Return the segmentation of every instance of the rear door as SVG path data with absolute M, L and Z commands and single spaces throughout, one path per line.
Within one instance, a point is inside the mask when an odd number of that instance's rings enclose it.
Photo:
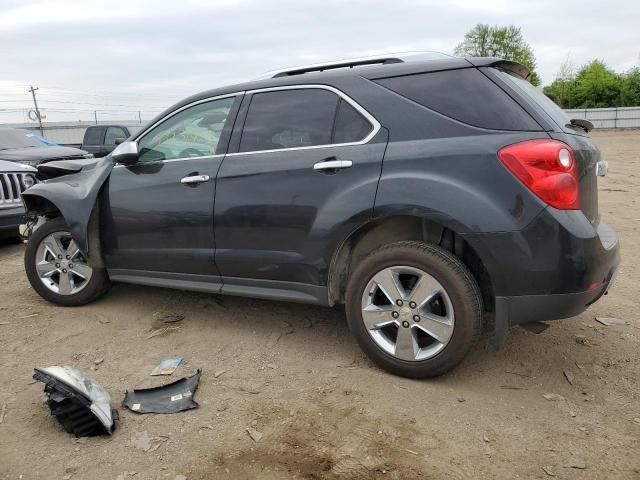
M 111 172 L 103 211 L 104 253 L 106 262 L 111 274 L 148 276 L 147 271 L 177 279 L 208 282 L 218 280 L 214 260 L 213 214 L 216 175 L 224 154 L 240 100 L 240 96 L 228 96 L 198 102 L 174 112 L 147 131 L 138 139 L 139 161 L 133 165 L 116 165 Z
M 342 93 L 330 87 L 318 86 L 296 86 L 259 90 L 245 97 L 237 123 L 244 127 L 234 132 L 229 153 L 225 158 L 217 178 L 215 213 L 216 262 L 224 281 L 223 292 L 232 293 L 234 286 L 246 286 L 295 289 L 294 284 L 324 285 L 331 258 L 332 237 L 340 227 L 351 231 L 371 216 L 387 135 L 374 118 Z

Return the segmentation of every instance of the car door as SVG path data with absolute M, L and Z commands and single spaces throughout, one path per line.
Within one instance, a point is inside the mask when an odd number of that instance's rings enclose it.
M 224 160 L 217 177 L 215 215 L 216 263 L 223 278 L 223 292 L 275 297 L 281 289 L 285 298 L 309 301 L 323 295 L 322 290 L 307 287 L 324 285 L 333 251 L 329 245 L 342 233 L 352 230 L 370 218 L 388 134 L 372 116 L 340 91 L 326 86 L 296 86 L 259 90 L 246 96 L 237 122 L 243 129 L 236 128 L 229 152 Z M 291 296 L 291 290 L 298 290 L 299 294 Z
M 140 159 L 133 165 L 117 165 L 113 168 L 103 200 L 102 231 L 104 258 L 112 277 L 136 275 L 169 278 L 188 281 L 216 282 L 219 278 L 214 263 L 213 211 L 216 174 L 224 154 L 240 100 L 240 96 L 227 96 L 197 102 L 173 112 L 136 138 Z

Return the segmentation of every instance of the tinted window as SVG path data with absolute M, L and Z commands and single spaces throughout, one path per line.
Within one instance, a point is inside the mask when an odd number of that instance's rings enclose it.
M 358 111 L 347 102 L 341 99 L 339 104 L 334 127 L 334 132 L 333 143 L 348 143 L 361 141 L 370 133 L 373 127 Z
M 381 79 L 376 82 L 430 109 L 462 122 L 478 127 L 501 130 L 541 130 L 540 126 L 532 119 L 528 113 L 501 89 L 477 69 L 469 68 Z
M 339 97 L 332 92 L 320 89 L 294 89 L 253 94 L 243 131 L 239 150 L 242 152 L 323 145 L 331 143 L 332 130 Z
M 545 95 L 542 90 L 537 88 L 529 82 L 519 77 L 517 77 L 506 72 L 501 71 L 500 73 L 503 78 L 534 102 L 560 126 L 564 126 L 570 123 L 570 119 L 562 109 L 554 102 Z
M 147 162 L 182 158 L 215 155 L 220 137 L 235 99 L 232 97 L 199 104 L 186 109 L 174 115 L 159 125 L 142 137 L 138 144 L 140 154 L 138 162 Z
M 85 133 L 84 139 L 84 143 L 88 145 L 101 145 L 102 143 L 101 132 L 103 132 L 103 127 L 89 127 Z
M 121 127 L 108 127 L 105 136 L 105 145 L 115 145 L 116 141 L 118 138 L 122 139 L 126 139 L 128 136 Z

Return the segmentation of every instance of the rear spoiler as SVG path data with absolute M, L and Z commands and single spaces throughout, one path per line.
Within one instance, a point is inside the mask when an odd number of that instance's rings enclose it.
M 475 67 L 492 67 L 499 68 L 517 76 L 525 80 L 530 80 L 531 74 L 530 70 L 526 67 L 516 62 L 493 57 L 474 57 L 465 59 Z

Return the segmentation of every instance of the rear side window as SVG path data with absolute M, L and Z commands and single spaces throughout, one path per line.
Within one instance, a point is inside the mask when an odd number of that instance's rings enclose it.
M 85 131 L 84 143 L 88 145 L 101 145 L 102 143 L 101 133 L 104 129 L 101 127 L 90 127 Z
M 473 126 L 490 129 L 519 131 L 524 130 L 541 130 L 541 128 L 522 107 L 476 68 L 469 68 L 388 78 L 375 80 L 381 85 L 423 106 L 454 119 Z
M 519 77 L 509 74 L 508 72 L 500 71 L 500 76 L 512 85 L 536 104 L 556 122 L 559 126 L 563 127 L 570 123 L 570 120 L 566 113 L 554 102 L 544 94 L 544 92 L 533 85 L 529 82 Z
M 333 143 L 351 143 L 363 140 L 371 131 L 373 127 L 356 109 L 342 98 L 339 103 L 335 121 L 334 130 Z
M 330 144 L 335 114 L 339 99 L 337 95 L 329 91 L 320 89 L 295 89 L 258 93 L 253 95 L 243 130 L 239 151 L 242 152 L 304 147 Z
M 105 136 L 105 145 L 115 145 L 118 138 L 125 140 L 128 136 L 121 127 L 108 127 Z

